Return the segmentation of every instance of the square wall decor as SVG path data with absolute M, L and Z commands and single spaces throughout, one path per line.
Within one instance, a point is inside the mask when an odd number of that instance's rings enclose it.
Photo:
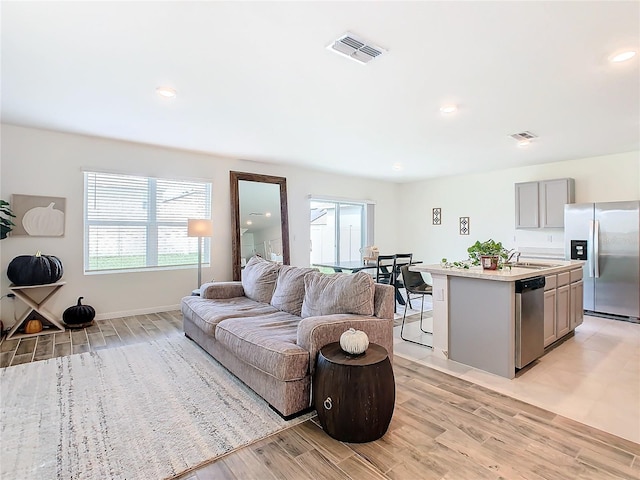
M 16 216 L 14 220 L 15 226 L 11 233 L 11 236 L 30 236 L 59 237 L 64 235 L 65 223 L 66 199 L 61 197 L 57 197 L 26 195 L 12 194 L 11 206 L 12 210 Z
M 468 217 L 459 217 L 459 234 L 462 235 L 469 235 L 470 233 L 470 218 Z
M 442 208 L 438 207 L 432 209 L 432 224 L 435 225 L 441 225 L 441 209 Z

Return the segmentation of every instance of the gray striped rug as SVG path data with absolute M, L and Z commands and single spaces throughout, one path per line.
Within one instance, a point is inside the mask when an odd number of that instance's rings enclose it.
M 0 369 L 0 440 L 0 478 L 5 479 L 157 479 L 173 476 L 223 454 L 307 419 L 310 414 L 285 423 L 263 400 L 192 342 L 181 335 L 169 339 L 52 359 Z

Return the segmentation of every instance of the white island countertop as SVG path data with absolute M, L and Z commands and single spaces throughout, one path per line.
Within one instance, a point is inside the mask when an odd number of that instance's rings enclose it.
M 471 267 L 468 269 L 453 267 L 444 267 L 439 264 L 424 265 L 420 264 L 412 265 L 410 270 L 449 276 L 454 276 L 499 281 L 511 282 L 538 276 L 543 276 L 566 272 L 583 266 L 585 262 L 580 260 L 536 260 L 521 259 L 519 263 L 529 263 L 541 266 L 537 268 L 521 267 L 514 266 L 496 270 L 484 270 L 481 266 Z

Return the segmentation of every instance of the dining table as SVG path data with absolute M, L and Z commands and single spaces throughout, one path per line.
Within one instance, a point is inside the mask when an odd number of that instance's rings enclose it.
M 320 263 L 315 263 L 311 266 L 316 267 L 332 268 L 337 273 L 343 272 L 346 270 L 355 273 L 362 270 L 371 269 L 376 269 L 378 265 L 374 262 L 370 263 L 364 263 L 360 260 L 355 260 L 353 261 L 332 262 Z

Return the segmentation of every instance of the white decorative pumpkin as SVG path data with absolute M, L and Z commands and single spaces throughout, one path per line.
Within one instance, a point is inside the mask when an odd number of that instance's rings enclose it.
M 52 202 L 46 207 L 35 207 L 27 211 L 23 216 L 22 223 L 25 230 L 29 235 L 36 236 L 62 236 L 64 232 L 64 212 L 53 208 L 56 202 Z
M 344 352 L 354 355 L 361 354 L 367 350 L 369 343 L 368 337 L 366 333 L 362 331 L 351 328 L 341 335 L 340 340 L 340 346 Z

